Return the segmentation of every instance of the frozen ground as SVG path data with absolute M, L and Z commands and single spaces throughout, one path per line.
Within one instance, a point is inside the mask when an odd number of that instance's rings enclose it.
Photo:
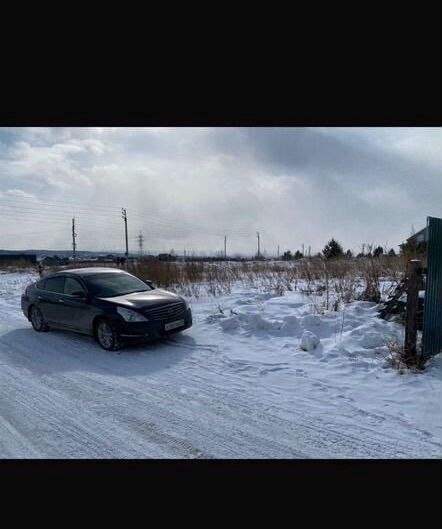
M 442 357 L 436 357 L 426 372 L 401 374 L 386 365 L 387 341 L 401 338 L 402 326 L 375 318 L 375 304 L 354 301 L 343 312 L 315 315 L 309 299 L 293 291 L 281 296 L 238 287 L 228 296 L 193 300 L 194 325 L 190 330 L 155 344 L 136 346 L 114 354 L 103 351 L 88 337 L 56 331 L 35 333 L 20 311 L 20 296 L 23 288 L 36 277 L 28 273 L 0 274 L 0 458 L 397 458 L 440 458 L 442 454 Z

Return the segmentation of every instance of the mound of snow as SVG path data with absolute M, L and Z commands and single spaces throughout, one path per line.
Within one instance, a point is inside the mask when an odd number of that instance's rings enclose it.
M 321 325 L 322 321 L 319 315 L 308 314 L 301 319 L 302 326 L 317 326 Z
M 283 318 L 284 324 L 286 324 L 288 326 L 294 327 L 298 327 L 299 325 L 299 321 L 297 316 L 293 315 L 289 315 L 284 317 Z
M 301 338 L 300 345 L 301 349 L 306 350 L 304 351 L 309 351 L 313 350 L 319 345 L 320 341 L 319 337 L 310 331 L 305 330 Z
M 280 324 L 279 331 L 286 334 L 293 335 L 298 334 L 301 328 L 297 316 L 293 315 L 289 315 L 284 317 L 283 318 L 282 324 Z
M 237 329 L 239 326 L 239 322 L 237 318 L 235 317 L 229 317 L 220 321 L 220 325 L 224 332 L 225 331 L 229 331 Z
M 255 298 L 256 301 L 261 301 L 261 302 L 270 300 L 271 298 L 275 297 L 275 293 L 267 292 L 263 293 L 261 293 L 256 295 Z
M 234 302 L 235 305 L 249 305 L 253 303 L 253 300 L 247 299 L 239 299 Z
M 274 323 L 266 319 L 260 314 L 254 313 L 256 314 L 251 314 L 249 315 L 247 323 L 249 328 L 257 330 L 269 330 L 273 329 L 274 325 Z
M 372 349 L 384 346 L 386 345 L 386 341 L 384 337 L 377 332 L 370 331 L 363 334 L 359 344 L 366 349 Z
M 376 303 L 367 301 L 354 301 L 352 304 L 354 312 L 357 314 L 361 314 L 365 313 L 368 309 L 372 309 L 376 307 Z
M 221 320 L 226 318 L 226 315 L 220 313 L 218 314 L 210 314 L 210 315 L 206 317 L 206 322 L 209 323 L 216 323 Z

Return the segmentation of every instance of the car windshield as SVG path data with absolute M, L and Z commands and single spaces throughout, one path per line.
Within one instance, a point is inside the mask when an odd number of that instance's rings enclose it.
M 152 288 L 139 279 L 131 275 L 124 273 L 115 273 L 107 272 L 105 273 L 88 275 L 83 277 L 84 280 L 91 295 L 98 297 L 110 297 L 119 296 L 131 293 L 153 290 Z

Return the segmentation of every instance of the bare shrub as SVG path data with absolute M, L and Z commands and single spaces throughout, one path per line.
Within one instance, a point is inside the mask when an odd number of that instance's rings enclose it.
M 134 262 L 129 262 L 126 267 L 119 266 L 144 280 L 150 280 L 159 287 L 173 290 L 189 297 L 198 297 L 202 295 L 218 296 L 230 293 L 235 284 L 241 284 L 245 288 L 252 288 L 281 295 L 286 291 L 297 291 L 316 299 L 315 304 L 322 310 L 339 310 L 348 303 L 356 299 L 374 301 L 378 302 L 386 297 L 402 278 L 406 262 L 401 256 L 392 256 L 325 259 L 317 256 L 284 263 L 269 261 L 211 262 L 194 261 L 178 262 L 161 261 L 157 259 L 149 260 L 140 259 Z M 66 266 L 46 268 L 44 272 L 65 269 L 104 265 L 89 263 L 72 263 Z
M 5 261 L 0 261 L 0 270 L 10 272 L 23 271 L 27 269 L 35 269 L 36 265 L 25 259 L 15 259 L 17 260 Z
M 413 357 L 410 357 L 405 349 L 404 344 L 394 339 L 390 340 L 386 340 L 385 344 L 388 350 L 386 357 L 387 363 L 392 367 L 402 373 L 406 370 L 410 370 L 416 372 L 420 372 L 426 368 L 427 361 L 423 360 L 422 355 L 417 355 Z

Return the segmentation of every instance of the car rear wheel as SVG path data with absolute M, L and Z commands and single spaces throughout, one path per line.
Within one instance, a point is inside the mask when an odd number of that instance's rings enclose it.
M 47 324 L 44 320 L 41 310 L 37 307 L 36 306 L 32 306 L 30 310 L 30 320 L 33 327 L 37 332 L 44 332 L 48 330 L 48 328 Z
M 97 340 L 99 344 L 103 349 L 111 351 L 120 349 L 122 345 L 120 338 L 118 334 L 115 330 L 110 323 L 105 320 L 100 320 L 96 326 L 96 330 L 95 335 Z

